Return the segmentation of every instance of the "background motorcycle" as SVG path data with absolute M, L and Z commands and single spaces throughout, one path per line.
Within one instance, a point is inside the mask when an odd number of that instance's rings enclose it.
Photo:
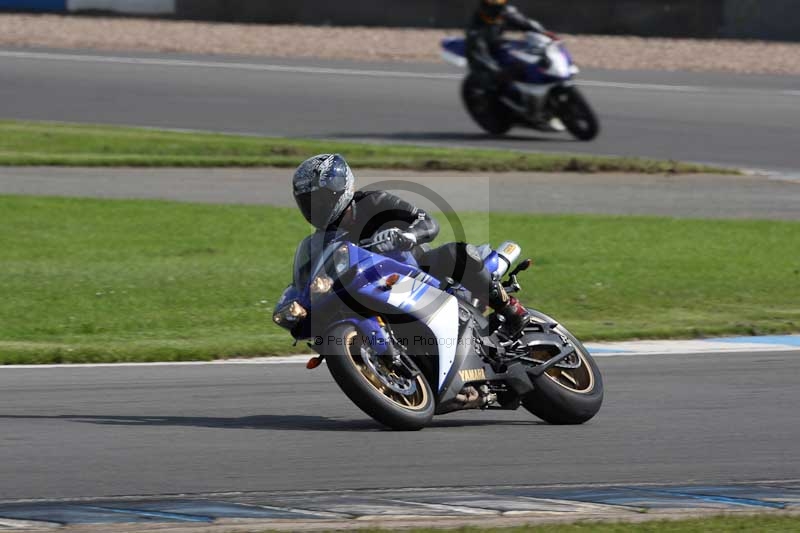
M 495 54 L 495 59 L 501 67 L 516 74 L 516 80 L 501 94 L 491 86 L 491 81 L 473 72 L 467 75 L 462 84 L 462 99 L 467 110 L 476 123 L 489 133 L 498 135 L 506 133 L 516 124 L 544 131 L 558 132 L 566 129 L 577 139 L 587 141 L 595 138 L 599 132 L 599 121 L 588 102 L 571 80 L 580 71 L 573 63 L 566 46 L 552 34 L 528 33 L 524 40 L 506 40 Z M 465 40 L 461 38 L 447 38 L 442 41 L 442 56 L 449 62 L 462 67 L 467 66 Z
M 595 416 L 603 400 L 602 376 L 590 354 L 570 332 L 546 315 L 532 309 L 533 321 L 517 338 L 509 338 L 496 314 L 485 318 L 479 304 L 465 289 L 450 279 L 440 281 L 421 271 L 410 252 L 381 255 L 369 252 L 375 241 L 354 245 L 340 233 L 317 233 L 305 239 L 296 250 L 293 284 L 285 290 L 272 318 L 279 325 L 290 330 L 296 339 L 314 339 L 308 345 L 321 356 L 309 360 L 308 368 L 315 368 L 325 359 L 332 376 L 351 401 L 377 421 L 396 430 L 418 430 L 429 424 L 434 415 L 465 409 L 516 409 L 521 406 L 544 420 L 556 424 L 580 424 Z M 481 249 L 485 264 L 499 280 L 520 255 L 520 246 L 508 241 L 495 251 L 485 244 Z M 519 264 L 505 283 L 510 292 L 521 290 L 516 275 L 530 265 L 530 259 Z

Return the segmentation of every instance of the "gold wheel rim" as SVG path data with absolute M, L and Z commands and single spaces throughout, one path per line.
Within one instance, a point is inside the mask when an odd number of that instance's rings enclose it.
M 357 338 L 357 332 L 353 331 L 346 336 L 345 343 L 349 357 L 351 361 L 368 384 L 383 396 L 397 405 L 402 408 L 414 411 L 419 411 L 424 410 L 428 403 L 428 392 L 425 384 L 424 379 L 421 375 L 417 376 L 415 380 L 417 385 L 416 391 L 413 395 L 409 396 L 404 395 L 391 389 L 381 382 L 368 365 L 363 362 L 361 351 L 361 343 L 353 340 Z
M 572 392 L 580 394 L 589 394 L 594 390 L 595 384 L 595 378 L 593 370 L 587 359 L 586 355 L 582 349 L 576 347 L 576 352 L 582 364 L 577 368 L 573 369 L 560 368 L 555 366 L 544 372 L 546 376 L 560 386 Z

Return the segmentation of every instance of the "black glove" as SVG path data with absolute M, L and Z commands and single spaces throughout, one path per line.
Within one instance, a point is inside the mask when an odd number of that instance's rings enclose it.
M 395 250 L 410 250 L 416 243 L 416 235 L 410 232 L 403 232 L 398 228 L 391 228 L 380 232 L 375 235 L 374 242 L 376 242 L 374 249 L 377 253 L 385 254 Z

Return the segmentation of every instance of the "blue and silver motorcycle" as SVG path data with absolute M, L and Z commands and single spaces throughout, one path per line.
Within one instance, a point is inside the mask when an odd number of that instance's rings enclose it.
M 574 78 L 579 71 L 565 45 L 555 35 L 530 32 L 524 40 L 506 40 L 493 54 L 500 66 L 516 74 L 516 80 L 502 91 L 493 86 L 492 81 L 472 71 L 462 82 L 462 100 L 469 114 L 480 127 L 489 133 L 496 135 L 503 135 L 516 125 L 548 132 L 568 131 L 579 140 L 587 141 L 594 139 L 598 135 L 600 128 L 598 119 L 585 97 L 574 84 Z M 467 66 L 466 53 L 466 41 L 462 38 L 447 38 L 442 41 L 442 56 L 446 61 L 462 67 Z
M 370 252 L 377 242 L 352 243 L 344 232 L 318 232 L 304 239 L 295 253 L 293 283 L 286 289 L 275 309 L 273 322 L 291 331 L 296 340 L 308 340 L 308 346 L 320 355 L 309 360 L 308 368 L 316 368 L 324 359 L 336 383 L 359 408 L 379 422 L 395 430 L 419 430 L 430 423 L 434 415 L 467 409 L 516 409 L 521 406 L 545 421 L 556 424 L 580 424 L 592 418 L 599 411 L 603 396 L 603 383 L 598 367 L 586 349 L 569 331 L 547 315 L 531 309 L 533 319 L 523 332 L 513 336 L 506 334 L 501 316 L 490 314 L 454 278 L 436 279 L 420 269 L 412 253 L 404 251 L 383 255 Z M 497 250 L 485 245 L 480 248 L 484 263 L 499 281 L 517 260 L 522 252 L 518 244 L 506 241 Z M 503 284 L 510 293 L 521 290 L 517 275 L 530 266 L 531 260 L 524 260 L 512 270 Z

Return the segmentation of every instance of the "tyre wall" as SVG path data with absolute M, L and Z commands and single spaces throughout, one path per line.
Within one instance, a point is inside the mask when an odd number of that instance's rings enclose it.
M 708 38 L 754 38 L 758 39 L 800 41 L 796 20 L 800 20 L 800 0 L 512 0 L 522 10 L 556 31 L 574 33 L 621 34 L 652 36 Z M 348 3 L 325 0 L 296 0 L 279 2 L 266 0 L 0 0 L 0 10 L 63 12 L 97 11 L 136 15 L 168 16 L 185 19 L 294 24 L 459 28 L 464 26 L 475 3 L 469 0 L 352 0 Z
M 96 11 L 118 13 L 135 15 L 174 16 L 177 12 L 176 0 L 0 0 L 0 10 L 9 11 L 52 12 L 71 12 Z

